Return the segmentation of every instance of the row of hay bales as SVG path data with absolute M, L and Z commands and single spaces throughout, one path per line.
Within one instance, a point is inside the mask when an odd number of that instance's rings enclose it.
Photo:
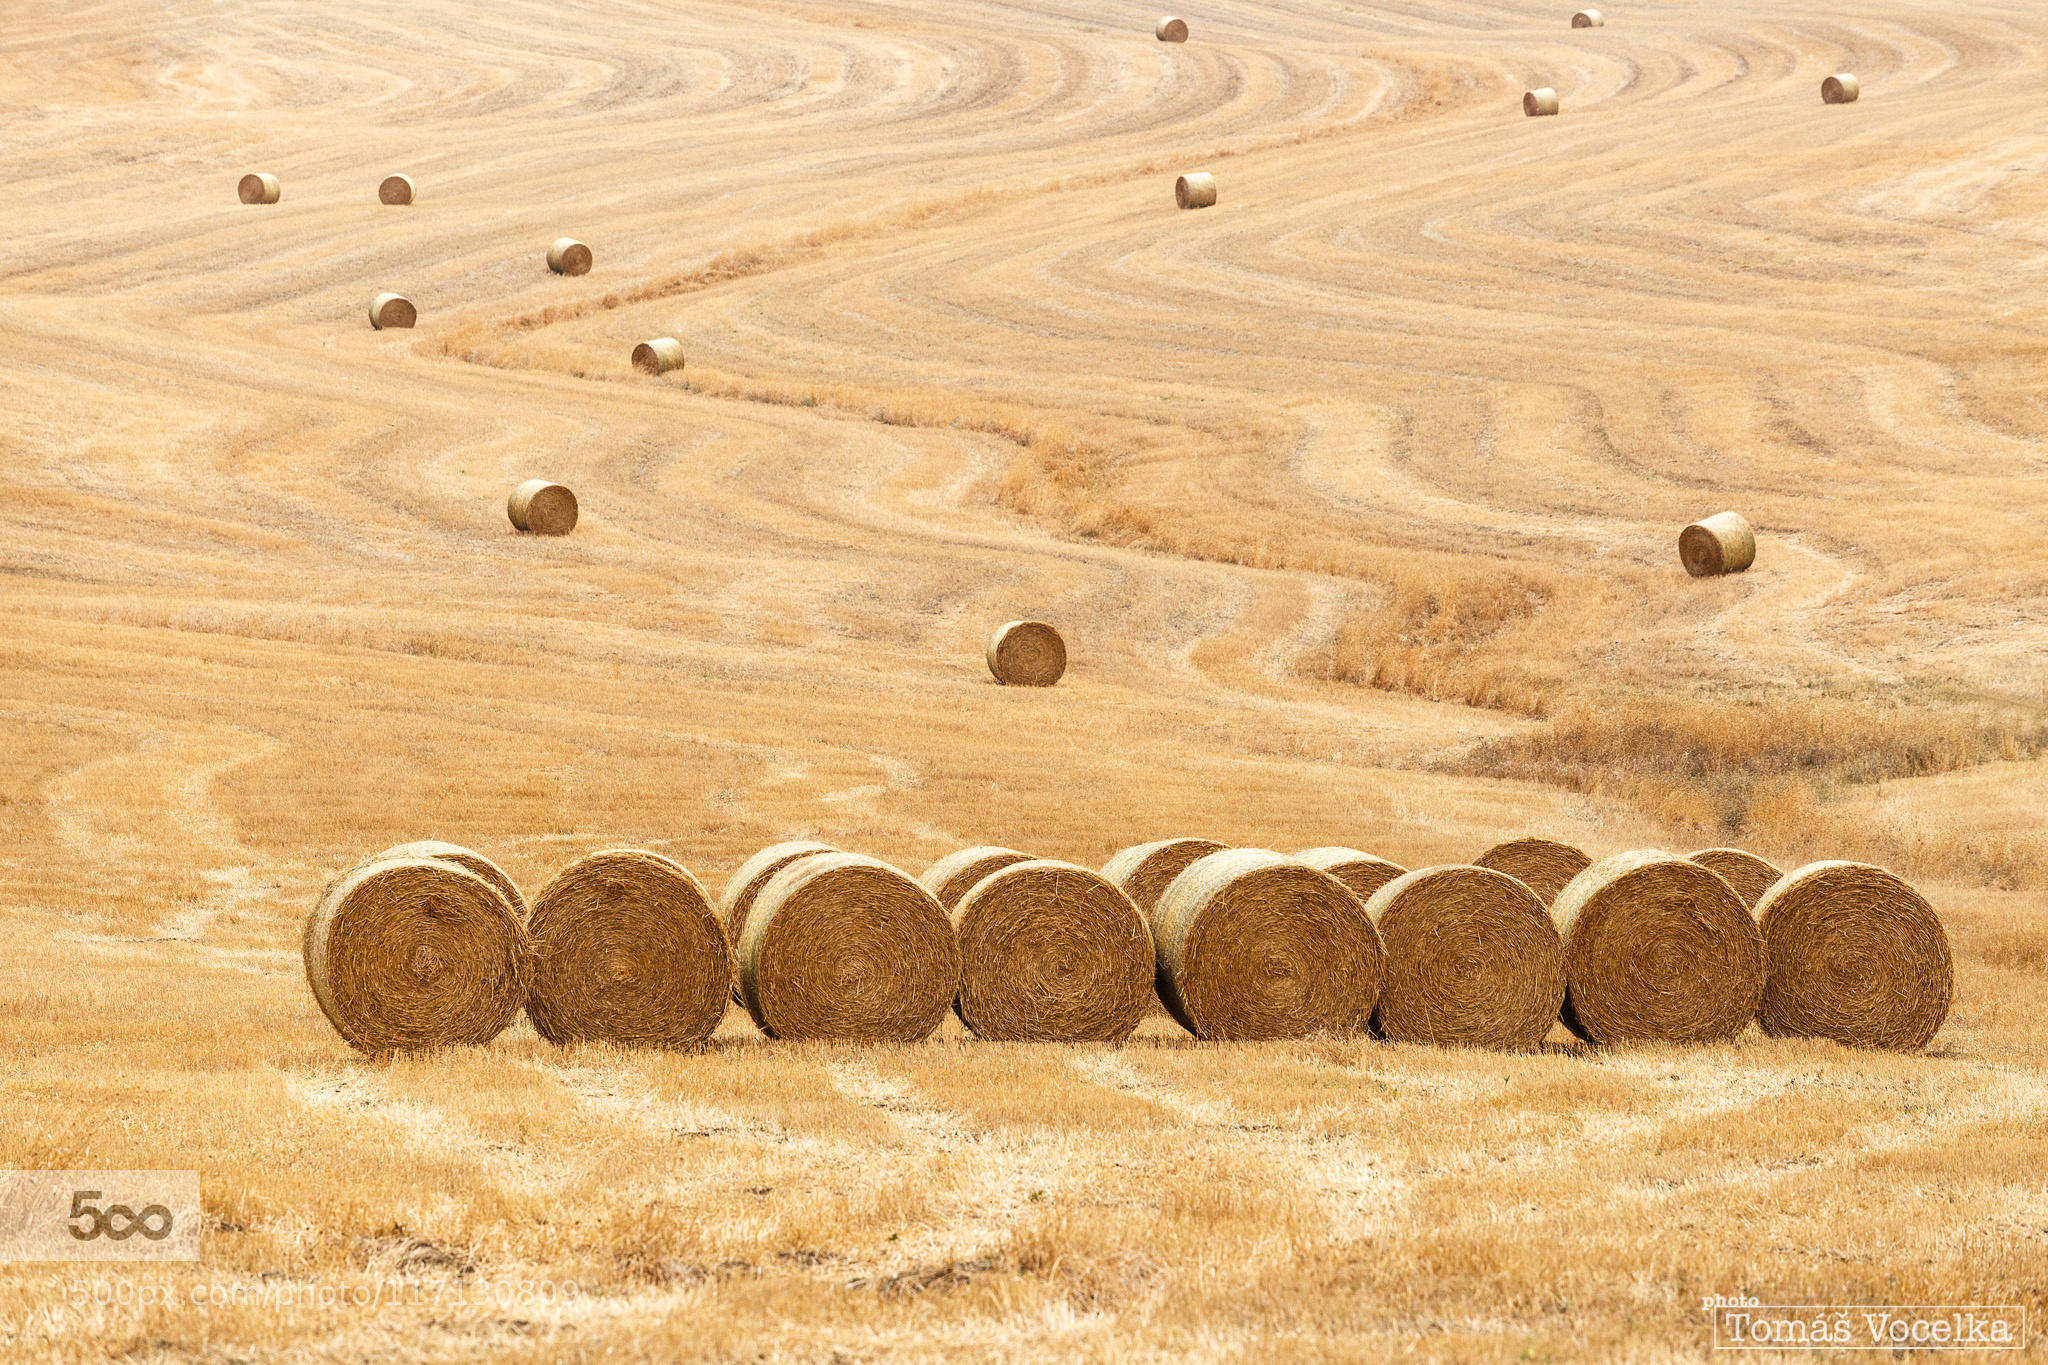
M 1930 904 L 1896 875 L 1866 864 L 1825 860 L 1787 873 L 1740 849 L 1626 852 L 1596 863 L 1572 846 L 1534 837 L 1497 844 L 1471 863 L 1410 870 L 1356 849 L 1326 846 L 1291 855 L 1179 837 L 1123 849 L 1099 871 L 992 845 L 959 850 L 915 877 L 880 860 L 807 840 L 770 846 L 739 867 L 715 904 L 687 868 L 660 853 L 626 849 L 590 853 L 555 876 L 531 903 L 489 858 L 450 843 L 408 843 L 377 854 L 330 883 L 308 921 L 302 943 L 310 986 L 323 1011 L 348 1043 L 372 1053 L 488 1042 L 523 1010 L 544 1039 L 672 1047 L 703 1041 L 734 999 L 775 1039 L 910 1043 L 930 1036 L 950 1008 L 978 1038 L 999 1041 L 1121 1042 L 1156 1001 L 1201 1040 L 1246 1041 L 1367 1033 L 1397 1042 L 1500 1049 L 1535 1048 L 1558 1022 L 1592 1044 L 1725 1042 L 1755 1020 L 1766 1033 L 1901 1050 L 1924 1048 L 1945 1019 L 1953 991 L 1947 936 Z

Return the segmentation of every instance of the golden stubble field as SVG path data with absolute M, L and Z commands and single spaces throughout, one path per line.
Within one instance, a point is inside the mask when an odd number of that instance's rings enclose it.
M 128 1303 L 76 1305 L 121 1268 L 0 1267 L 0 1355 L 24 1359 L 1234 1360 L 1699 1358 L 1709 1293 L 1788 1303 L 2028 1303 L 2040 1323 L 2048 1269 L 2048 728 L 2048 302 L 2048 15 L 2019 0 L 1617 3 L 1585 34 L 1557 2 L 1202 3 L 1185 48 L 1152 41 L 1153 10 L 1122 3 L 21 1 L 0 31 L 0 306 L 0 1167 L 201 1169 L 210 1224 L 201 1265 L 127 1272 Z M 1924 1058 L 1760 1038 L 1710 1050 L 1462 1056 L 1348 1040 L 1196 1047 L 1160 1018 L 1124 1049 L 980 1046 L 958 1032 L 907 1050 L 768 1047 L 736 1011 L 702 1055 L 555 1051 L 522 1025 L 479 1052 L 369 1064 L 331 1033 L 305 987 L 296 935 L 324 879 L 374 848 L 431 835 L 484 849 L 531 889 L 580 852 L 627 843 L 675 855 L 713 887 L 763 844 L 813 836 L 910 867 L 980 841 L 1098 864 L 1119 846 L 1179 832 L 1280 849 L 1350 843 L 1410 865 L 1459 860 L 1524 829 L 1608 851 L 1741 841 L 1782 862 L 1864 856 L 1916 877 L 1946 916 L 1958 958 L 1958 1009 Z M 1075 666 L 1050 693 L 994 687 L 978 653 L 991 625 L 1024 614 L 1060 623 Z M 1694 583 L 1676 565 L 1677 527 L 1732 505 L 1761 530 L 1753 572 Z M 585 520 L 560 542 L 513 535 L 504 494 L 535 474 L 574 486 Z M 636 376 L 630 345 L 669 333 L 691 352 L 682 376 Z M 417 331 L 372 333 L 362 307 L 385 288 L 419 304 Z M 592 244 L 590 276 L 549 277 L 541 253 L 562 233 Z M 1221 203 L 1176 214 L 1172 176 L 1212 169 Z M 247 170 L 280 175 L 279 206 L 235 202 Z M 1820 78 L 1855 70 L 1863 101 L 1824 109 Z M 1561 118 L 1521 118 L 1532 85 L 1560 90 Z M 412 208 L 376 204 L 390 171 L 420 183 Z

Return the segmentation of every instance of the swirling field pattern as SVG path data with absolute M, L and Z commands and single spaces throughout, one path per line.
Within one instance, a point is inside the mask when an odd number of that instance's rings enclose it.
M 2039 904 L 1993 890 L 1946 891 L 1963 1003 L 1941 1043 L 1979 1064 L 1873 1061 L 1756 1042 L 1679 1058 L 1451 1060 L 1343 1042 L 1266 1050 L 786 1055 L 752 1047 L 735 1015 L 709 1058 L 559 1055 L 522 1031 L 482 1055 L 364 1071 L 318 1021 L 291 942 L 324 877 L 387 843 L 445 836 L 495 855 L 527 886 L 592 847 L 658 848 L 714 884 L 761 845 L 812 836 L 912 867 L 980 842 L 1098 865 L 1119 846 L 1182 833 L 1281 849 L 1348 843 L 1421 867 L 1536 827 L 1602 851 L 1682 837 L 1608 794 L 1478 776 L 1466 756 L 1573 705 L 1693 705 L 1767 695 L 2041 710 L 2048 629 L 2048 12 L 2003 0 L 1618 1 L 1592 31 L 1536 0 L 1204 0 L 1185 46 L 1153 40 L 1154 11 L 1119 2 L 554 0 L 18 0 L 0 26 L 0 734 L 0 913 L 20 950 L 0 963 L 0 1050 L 12 1054 L 0 1166 L 204 1166 L 214 1277 L 579 1273 L 599 1292 L 572 1312 L 316 1319 L 334 1353 L 413 1359 L 560 1351 L 631 1337 L 659 1355 L 960 1359 L 1006 1341 L 1067 1357 L 1263 1357 L 1310 1332 L 1369 1357 L 1430 1332 L 1453 1354 L 1700 1341 L 1695 1297 L 1769 1284 L 1782 1302 L 2015 1302 L 2041 1241 L 2042 1024 L 2008 1000 L 2041 988 Z M 119 1331 L 191 1352 L 289 1341 L 263 1313 L 44 1322 L 32 1289 L 0 1284 L 0 1339 L 88 1357 Z M 1887 796 L 1869 819 L 2042 835 L 2042 765 L 2019 760 Z M 1059 623 L 1073 663 L 1055 690 L 998 689 L 980 660 L 991 627 L 1027 615 Z M 1728 507 L 1759 528 L 1753 571 L 1694 582 L 1677 565 L 1678 528 Z M 565 540 L 514 534 L 504 496 L 532 476 L 573 487 L 584 519 Z M 681 375 L 636 374 L 632 344 L 671 334 L 690 354 Z M 372 331 L 363 309 L 383 289 L 419 306 L 417 331 Z M 591 244 L 590 275 L 550 276 L 542 253 L 565 233 Z M 1176 212 L 1176 174 L 1213 172 L 1218 205 Z M 277 206 L 236 202 L 247 171 L 280 177 Z M 1855 71 L 1862 100 L 1824 107 L 1820 81 Z M 1523 118 L 1522 91 L 1556 88 L 1560 117 Z M 404 171 L 416 204 L 380 206 L 377 182 Z

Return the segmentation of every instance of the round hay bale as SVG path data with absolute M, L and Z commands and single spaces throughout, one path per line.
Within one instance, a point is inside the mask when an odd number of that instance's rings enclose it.
M 319 1005 L 341 1036 L 355 1048 L 374 1053 L 487 1043 L 509 1024 L 526 999 L 533 969 L 531 939 L 510 902 L 488 880 L 460 866 L 434 857 L 371 862 L 349 870 L 327 888 L 308 920 L 301 943 L 309 984 Z
M 1497 1049 L 1533 1049 L 1541 1043 L 1558 1019 L 1566 988 L 1563 942 L 1547 908 L 1524 883 L 1504 873 L 1474 866 L 1445 866 L 1405 873 L 1382 886 L 1366 904 L 1385 949 L 1386 969 L 1373 1018 L 1374 1031 L 1393 1041 Z
M 1475 865 L 1503 872 L 1524 882 L 1547 906 L 1551 905 L 1567 883 L 1592 864 L 1592 859 L 1576 847 L 1550 839 L 1532 836 L 1519 838 L 1495 845 L 1475 860 Z
M 1405 868 L 1356 849 L 1335 846 L 1314 848 L 1297 853 L 1295 859 L 1338 878 L 1364 901 L 1368 901 L 1382 886 L 1408 872 Z
M 1730 884 L 1752 912 L 1761 898 L 1782 876 L 1781 870 L 1766 860 L 1744 850 L 1733 848 L 1714 848 L 1691 853 L 1688 859 L 1712 870 Z
M 828 1039 L 861 1042 L 916 1042 L 930 1035 L 953 1002 L 960 984 L 960 958 L 953 927 L 942 905 L 913 878 L 872 857 L 836 852 L 801 858 L 777 871 L 754 899 L 738 949 L 743 1002 L 761 1030 L 777 1039 Z
M 1598 9 L 1586 9 L 1574 13 L 1571 19 L 1571 28 L 1576 29 L 1594 28 L 1604 26 L 1604 15 Z
M 1855 75 L 1848 73 L 1837 73 L 1824 79 L 1821 89 L 1823 104 L 1845 104 L 1855 102 L 1860 98 L 1860 82 Z
M 1693 577 L 1713 576 L 1744 571 L 1754 563 L 1756 545 L 1753 529 L 1742 515 L 1731 511 L 1719 513 L 1684 527 L 1679 540 L 1679 552 L 1684 569 Z
M 528 925 L 535 951 L 535 969 L 526 1013 L 541 1036 L 558 1045 L 587 1040 L 662 1047 L 692 1046 L 710 1035 L 724 1013 L 733 981 L 733 953 L 703 888 L 683 866 L 660 854 L 639 850 L 608 850 L 587 855 L 556 876 L 536 898 Z
M 277 204 L 281 196 L 281 185 L 277 176 L 266 173 L 253 173 L 242 176 L 238 183 L 238 197 L 243 204 Z
M 563 237 L 555 240 L 550 246 L 547 253 L 547 263 L 552 272 L 568 276 L 580 276 L 588 273 L 592 267 L 593 259 L 590 247 L 574 238 Z
M 776 873 L 791 863 L 816 854 L 840 852 L 832 846 L 812 841 L 787 841 L 764 848 L 748 859 L 729 879 L 720 896 L 717 913 L 736 956 L 750 911 L 761 890 Z M 743 1006 L 745 1002 L 736 976 L 731 993 L 732 999 Z
M 993 677 L 1004 685 L 1046 687 L 1055 685 L 1063 675 L 1068 662 L 1063 639 L 1054 627 L 1042 621 L 1024 620 L 1005 623 L 992 634 L 986 648 L 987 663 Z
M 955 1011 L 977 1037 L 991 1041 L 1121 1042 L 1131 1034 L 1153 1000 L 1154 948 L 1145 917 L 1123 892 L 1095 871 L 1063 862 L 1029 859 L 1002 866 L 966 890 L 950 913 L 959 944 L 961 978 Z
M 528 915 L 528 904 L 516 884 L 495 862 L 467 847 L 439 840 L 423 840 L 396 845 L 362 861 L 360 865 L 381 861 L 432 858 L 454 863 L 482 877 L 498 889 L 522 920 Z
M 1159 42 L 1184 43 L 1188 40 L 1189 32 L 1187 23 L 1178 17 L 1166 16 L 1160 18 L 1155 27 L 1155 37 Z
M 1030 855 L 998 846 L 977 846 L 957 851 L 936 862 L 920 876 L 919 881 L 950 913 L 964 895 L 985 878 L 1004 867 L 1031 860 Z
M 1557 115 L 1560 111 L 1559 97 L 1553 88 L 1540 88 L 1525 92 L 1522 102 L 1525 116 L 1532 117 Z
M 1217 187 L 1212 173 L 1198 172 L 1178 176 L 1175 185 L 1175 198 L 1177 206 L 1182 210 L 1202 208 L 1212 206 L 1217 202 Z
M 395 174 L 385 178 L 380 184 L 378 194 L 380 204 L 398 206 L 413 204 L 415 197 L 415 184 L 409 176 L 402 174 Z
M 1559 1017 L 1579 1037 L 1601 1044 L 1652 1041 L 1700 1043 L 1732 1040 L 1754 1016 L 1764 984 L 1762 936 L 1740 897 L 1725 880 L 1701 865 L 1657 850 L 1643 850 L 1613 856 L 1575 876 L 1552 904 L 1552 917 L 1564 941 L 1567 992 Z
M 579 505 L 573 492 L 564 486 L 542 479 L 531 479 L 517 485 L 508 498 L 507 510 L 510 521 L 520 531 L 545 535 L 565 535 L 573 531 L 579 516 Z
M 1227 845 L 1204 838 L 1172 838 L 1124 849 L 1112 857 L 1102 868 L 1102 875 L 1124 892 L 1150 921 L 1153 917 L 1160 897 L 1171 883 L 1193 863 L 1211 854 L 1225 850 Z
M 373 328 L 381 330 L 391 328 L 412 328 L 416 325 L 417 313 L 415 307 L 409 300 L 399 294 L 387 292 L 376 295 L 370 303 L 368 312 Z
M 1293 1038 L 1324 1031 L 1341 1034 L 1366 1032 L 1381 989 L 1385 952 L 1363 902 L 1338 878 L 1269 850 L 1233 849 L 1210 854 L 1189 866 L 1164 892 L 1153 915 L 1159 994 L 1171 1014 L 1197 1038 L 1247 1041 Z
M 636 344 L 630 356 L 633 367 L 650 374 L 658 375 L 683 368 L 686 361 L 681 342 L 671 337 L 660 337 Z
M 1768 1035 L 1826 1037 L 1850 1046 L 1916 1051 L 1928 1045 L 1944 1021 L 1953 998 L 1953 965 L 1945 930 L 1932 906 L 1905 881 L 1879 867 L 1846 861 L 1822 861 L 1799 868 L 1776 883 L 1756 906 L 1766 959 L 1766 979 L 1757 1019 Z

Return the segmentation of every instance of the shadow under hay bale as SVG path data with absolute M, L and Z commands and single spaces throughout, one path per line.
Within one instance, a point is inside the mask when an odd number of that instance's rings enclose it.
M 385 178 L 380 184 L 378 194 L 380 203 L 392 206 L 410 205 L 415 202 L 416 190 L 415 184 L 409 176 L 402 174 L 395 174 Z
M 1120 1042 L 1130 1035 L 1153 1001 L 1154 944 L 1143 914 L 1119 888 L 1091 869 L 1049 860 L 1026 860 L 997 867 L 960 896 L 950 915 L 959 941 L 961 977 L 955 1012 L 976 1037 L 993 1041 Z
M 1567 991 L 1560 1018 L 1581 1039 L 1608 1045 L 1642 1041 L 1705 1043 L 1732 1040 L 1754 1018 L 1764 985 L 1763 942 L 1757 924 L 1731 885 L 1703 866 L 1658 850 L 1640 850 L 1612 856 L 1574 877 L 1552 905 L 1552 917 L 1564 941 Z
M 1101 869 L 1102 875 L 1126 894 L 1150 922 L 1160 897 L 1171 883 L 1188 867 L 1202 858 L 1227 848 L 1223 843 L 1203 838 L 1172 838 L 1127 848 L 1114 855 Z
M 1522 103 L 1525 117 L 1556 116 L 1560 111 L 1560 104 L 1557 92 L 1550 88 L 1540 88 L 1525 92 Z
M 376 330 L 414 328 L 417 318 L 417 311 L 411 301 L 399 294 L 387 292 L 375 295 L 368 308 L 369 321 Z
M 1563 942 L 1547 908 L 1525 884 L 1507 874 L 1474 866 L 1446 866 L 1405 873 L 1382 886 L 1366 904 L 1386 951 L 1385 973 L 1373 1019 L 1374 1031 L 1393 1041 L 1480 1048 L 1526 1050 L 1539 1046 L 1559 1017 L 1566 991 Z
M 1860 82 L 1855 75 L 1848 73 L 1837 73 L 1824 79 L 1821 89 L 1823 104 L 1845 104 L 1855 102 L 1860 98 Z
M 1780 869 L 1766 860 L 1744 850 L 1733 848 L 1712 848 L 1689 854 L 1689 859 L 1717 873 L 1733 887 L 1746 906 L 1753 911 L 1762 897 L 1783 875 Z
M 761 1030 L 773 1038 L 913 1043 L 929 1036 L 952 1005 L 960 984 L 960 959 L 953 927 L 942 905 L 914 879 L 877 859 L 846 853 L 825 853 L 797 860 L 776 872 L 755 898 L 740 941 L 739 962 L 743 1002 Z
M 1054 627 L 1041 620 L 1008 621 L 993 633 L 986 648 L 987 663 L 993 677 L 1003 685 L 1045 687 L 1056 685 L 1067 667 L 1067 655 L 1063 639 Z
M 1152 917 L 1160 997 L 1173 1017 L 1198 1038 L 1248 1041 L 1292 1038 L 1325 1031 L 1341 1035 L 1366 1032 L 1381 986 L 1386 956 L 1363 902 L 1339 879 L 1267 849 L 1233 849 L 1210 854 L 1192 864 L 1165 890 Z
M 555 239 L 547 251 L 547 263 L 552 272 L 568 276 L 580 276 L 588 273 L 592 267 L 593 257 L 589 246 L 569 236 Z
M 513 1020 L 526 999 L 534 964 L 530 938 L 511 902 L 490 882 L 461 866 L 436 858 L 382 860 L 353 868 L 328 887 L 308 920 L 302 940 L 302 953 L 312 994 L 339 1034 L 356 1049 L 375 1054 L 487 1043 Z
M 986 877 L 1007 866 L 1032 860 L 1030 855 L 998 846 L 977 846 L 956 851 L 932 864 L 919 878 L 920 883 L 937 898 L 950 913 L 965 894 Z
M 1184 43 L 1188 40 L 1189 30 L 1185 21 L 1177 17 L 1166 16 L 1159 19 L 1155 27 L 1155 37 L 1159 42 Z
M 1474 860 L 1475 865 L 1506 873 L 1525 883 L 1549 907 L 1566 884 L 1592 864 L 1592 859 L 1580 849 L 1565 843 L 1541 837 L 1529 836 L 1498 843 Z
M 1756 912 L 1765 947 L 1766 979 L 1757 1020 L 1768 1035 L 1826 1037 L 1849 1046 L 1915 1051 L 1925 1048 L 1943 1024 L 1953 999 L 1953 963 L 1947 936 L 1936 911 L 1912 886 L 1883 868 L 1846 861 L 1822 861 L 1788 873 L 1757 903 Z
M 683 866 L 662 855 L 642 850 L 607 850 L 585 856 L 551 880 L 535 900 L 528 925 L 535 949 L 535 967 L 526 1013 L 542 1037 L 557 1044 L 591 1041 L 658 1047 L 692 1046 L 710 1035 L 724 1013 L 733 981 L 733 953 L 703 888 Z
M 1305 850 L 1294 855 L 1297 860 L 1338 878 L 1363 900 L 1368 900 L 1389 882 L 1405 874 L 1408 869 L 1352 848 L 1331 846 Z
M 1184 210 L 1214 206 L 1217 201 L 1217 188 L 1213 173 L 1198 172 L 1178 176 L 1175 186 L 1175 200 L 1178 208 Z
M 423 840 L 396 845 L 362 861 L 358 866 L 378 861 L 420 859 L 438 859 L 454 863 L 484 878 L 501 892 L 522 920 L 528 915 L 528 905 L 522 893 L 510 877 L 492 860 L 467 847 L 440 840 Z
M 507 512 L 511 524 L 519 531 L 543 535 L 568 535 L 575 528 L 581 512 L 574 492 L 564 486 L 542 479 L 532 479 L 517 485 L 508 497 Z
M 684 368 L 685 356 L 681 343 L 673 337 L 662 337 L 644 341 L 636 345 L 631 354 L 631 363 L 635 369 L 651 374 L 658 375 Z
M 243 204 L 277 204 L 281 197 L 281 185 L 277 176 L 266 173 L 250 173 L 241 177 L 238 183 L 238 197 Z
M 1754 563 L 1756 543 L 1752 526 L 1739 514 L 1731 511 L 1719 513 L 1687 526 L 1681 532 L 1679 543 L 1681 562 L 1688 574 L 1694 577 L 1706 577 L 1745 571 Z

